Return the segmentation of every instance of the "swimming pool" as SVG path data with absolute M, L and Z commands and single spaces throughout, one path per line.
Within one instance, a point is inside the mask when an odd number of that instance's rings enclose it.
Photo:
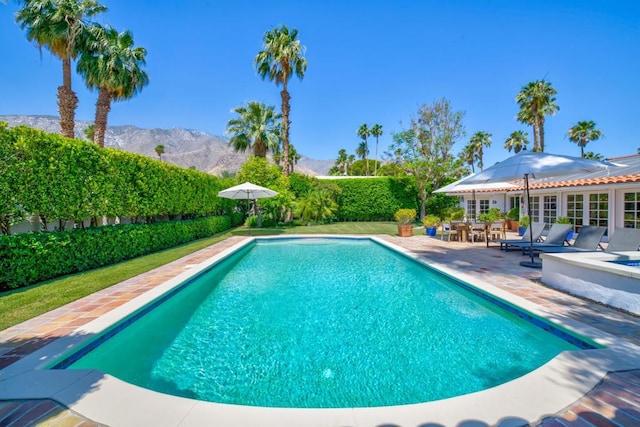
M 541 320 L 445 276 L 369 240 L 337 239 L 260 240 L 232 255 L 93 340 L 91 344 L 55 365 L 75 369 L 99 369 L 126 381 L 161 392 L 215 402 L 263 406 L 314 407 L 363 407 L 392 405 L 430 401 L 486 389 L 524 375 L 564 351 L 590 347 L 590 343 L 571 336 Z M 543 331 L 541 327 L 570 340 L 573 344 Z M 274 261 L 284 261 L 284 266 L 276 267 Z

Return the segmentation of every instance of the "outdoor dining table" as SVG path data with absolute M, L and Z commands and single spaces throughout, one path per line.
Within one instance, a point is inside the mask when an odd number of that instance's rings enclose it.
M 468 223 L 464 222 L 460 222 L 462 223 L 456 223 L 455 226 L 457 233 L 457 237 L 459 242 L 466 242 L 468 237 Z

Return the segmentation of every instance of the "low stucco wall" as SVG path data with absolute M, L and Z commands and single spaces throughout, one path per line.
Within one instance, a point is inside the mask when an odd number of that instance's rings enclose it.
M 584 253 L 550 254 L 540 254 L 543 260 L 542 275 L 542 282 L 546 285 L 614 307 L 619 308 L 640 316 L 640 268 L 607 262 L 615 260 L 640 260 L 640 252 L 630 252 L 608 253 L 600 252 Z

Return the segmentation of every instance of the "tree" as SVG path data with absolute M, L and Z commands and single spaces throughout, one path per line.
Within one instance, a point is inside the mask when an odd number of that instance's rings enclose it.
M 148 76 L 144 70 L 146 51 L 143 47 L 134 47 L 133 34 L 129 31 L 119 32 L 113 28 L 94 25 L 90 29 L 85 48 L 81 55 L 77 65 L 77 71 L 84 77 L 86 85 L 91 89 L 98 89 L 98 98 L 96 104 L 94 142 L 101 147 L 104 147 L 107 124 L 112 101 L 118 101 L 130 99 L 142 90 L 149 82 Z
M 376 162 L 374 170 L 374 175 L 377 175 L 378 152 L 378 146 L 379 140 L 378 142 L 379 137 L 383 134 L 382 126 L 378 124 L 375 124 L 370 130 L 371 135 L 375 137 L 376 138 L 376 142 L 375 157 Z
M 290 96 L 288 89 L 288 82 L 294 74 L 302 81 L 307 67 L 307 62 L 304 56 L 305 47 L 297 39 L 298 31 L 282 26 L 265 33 L 263 49 L 256 56 L 254 63 L 258 73 L 263 80 L 267 79 L 274 82 L 278 86 L 282 85 L 281 96 L 283 159 L 283 169 L 288 176 L 289 170 L 289 156 Z
M 84 132 L 83 132 L 86 139 L 92 142 L 94 141 L 95 130 L 95 126 L 94 124 L 90 124 L 85 128 Z
M 294 166 L 297 165 L 298 161 L 301 159 L 301 155 L 300 155 L 292 144 L 290 144 L 289 157 L 289 171 L 288 175 L 292 174 L 294 171 Z
M 78 56 L 78 44 L 86 34 L 89 24 L 86 19 L 106 11 L 106 7 L 93 0 L 24 0 L 20 2 L 22 8 L 17 12 L 16 20 L 22 29 L 26 31 L 27 39 L 36 43 L 39 48 L 45 47 L 62 61 L 63 83 L 58 89 L 58 104 L 60 116 L 61 134 L 72 139 L 75 135 L 75 115 L 78 99 L 72 88 L 71 71 L 71 61 Z
M 356 160 L 355 161 L 355 156 L 354 154 L 350 154 L 347 159 L 346 170 L 346 175 L 352 175 L 351 170 L 351 166 L 353 165 Z
M 348 157 L 345 149 L 340 149 L 338 152 L 338 156 L 334 164 L 329 173 L 331 175 L 343 175 L 343 176 L 347 174 L 347 161 Z
M 590 151 L 585 153 L 584 152 L 583 158 L 593 160 L 600 161 L 604 160 L 604 156 L 601 154 Z
M 581 151 L 581 158 L 585 157 L 584 149 L 589 142 L 599 140 L 602 136 L 602 131 L 595 129 L 596 123 L 593 121 L 579 121 L 578 123 L 569 129 L 568 133 L 569 139 L 580 147 Z
M 229 144 L 237 151 L 245 152 L 251 149 L 256 157 L 266 158 L 267 151 L 277 152 L 280 141 L 281 131 L 280 115 L 275 112 L 275 107 L 266 105 L 255 101 L 249 101 L 246 106 L 237 107 L 233 110 L 238 116 L 232 119 L 227 122 L 227 133 L 232 135 Z M 288 161 L 284 163 L 287 165 Z
M 484 147 L 489 147 L 492 141 L 491 138 L 492 134 L 482 131 L 478 131 L 470 138 L 469 144 L 472 148 L 473 152 L 473 158 L 475 162 L 476 162 L 481 171 L 483 168 L 483 157 Z
M 246 162 L 242 164 L 239 172 L 237 176 L 238 183 L 249 182 L 266 187 L 278 192 L 275 197 L 259 199 L 254 201 L 254 212 L 257 216 L 259 212 L 258 208 L 262 208 L 271 220 L 277 223 L 285 219 L 284 217 L 291 207 L 293 203 L 293 196 L 289 189 L 289 179 L 278 166 L 269 163 L 267 159 L 262 157 L 252 156 Z
M 459 154 L 459 158 L 466 164 L 470 166 L 472 173 L 475 173 L 475 150 L 472 144 L 468 143 L 462 150 Z
M 425 216 L 426 203 L 430 190 L 439 188 L 453 177 L 458 178 L 464 170 L 462 162 L 453 155 L 451 151 L 454 144 L 460 140 L 465 134 L 463 123 L 464 112 L 453 111 L 448 100 L 442 99 L 436 101 L 431 105 L 425 104 L 420 107 L 417 118 L 412 118 L 410 129 L 393 134 L 393 143 L 390 148 L 396 157 L 401 161 L 400 165 L 407 173 L 415 177 L 420 203 L 420 220 Z
M 357 133 L 363 141 L 358 148 L 362 152 L 364 156 L 363 158 L 366 162 L 366 176 L 369 176 L 369 169 L 368 158 L 369 150 L 367 140 L 368 137 L 371 133 L 370 129 L 368 128 L 366 124 L 362 124 L 357 131 Z
M 165 152 L 165 148 L 164 145 L 158 145 L 155 147 L 155 151 L 158 156 L 160 161 L 162 161 L 162 156 Z
M 318 222 L 329 220 L 338 209 L 338 205 L 336 202 L 332 193 L 326 189 L 322 188 L 316 188 L 308 191 L 308 193 L 303 197 L 297 200 L 294 204 L 294 211 L 295 215 L 306 221 L 310 220 L 314 220 Z
M 366 142 L 362 141 L 355 150 L 356 156 L 362 160 L 364 160 L 367 158 L 368 154 L 368 148 Z
M 511 133 L 511 134 L 507 140 L 505 140 L 504 146 L 510 153 L 513 148 L 514 153 L 519 153 L 523 149 L 525 149 L 529 142 L 527 133 L 521 130 L 519 130 Z
M 544 80 L 539 80 L 530 83 L 523 87 L 514 100 L 518 103 L 520 110 L 517 116 L 518 121 L 532 126 L 534 134 L 534 144 L 533 151 L 538 152 L 544 152 L 544 123 L 546 115 L 553 115 L 559 110 L 555 96 L 557 92 L 550 83 Z

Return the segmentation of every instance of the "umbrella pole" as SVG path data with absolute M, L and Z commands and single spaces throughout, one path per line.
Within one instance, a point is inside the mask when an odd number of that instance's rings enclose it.
M 250 216 L 251 218 L 250 201 L 249 192 L 247 192 L 247 203 L 248 213 L 250 214 L 248 218 L 249 219 L 248 224 L 248 235 L 250 236 L 251 221 Z
M 529 217 L 529 224 L 530 242 L 529 247 L 530 261 L 524 261 L 520 262 L 521 266 L 533 268 L 541 268 L 543 263 L 538 263 L 534 261 L 533 242 L 532 238 L 533 236 L 533 224 L 531 212 L 531 205 L 529 189 L 529 174 L 524 174 L 526 195 L 527 203 L 527 213 Z

